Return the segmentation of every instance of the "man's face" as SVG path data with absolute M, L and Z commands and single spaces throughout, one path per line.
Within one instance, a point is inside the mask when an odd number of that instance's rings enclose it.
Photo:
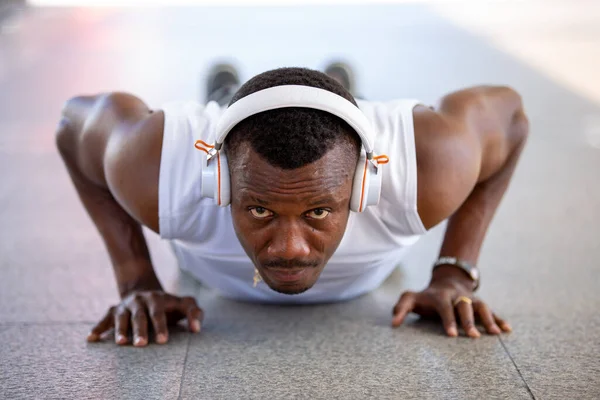
M 337 248 L 344 234 L 348 218 L 353 175 L 357 159 L 351 144 L 341 143 L 335 146 L 316 162 L 293 170 L 285 170 L 271 165 L 252 149 L 248 143 L 242 143 L 236 151 L 235 160 L 230 160 L 232 199 L 231 208 L 234 227 L 239 241 L 267 284 L 274 290 L 286 294 L 296 294 L 304 292 L 314 285 L 326 264 Z

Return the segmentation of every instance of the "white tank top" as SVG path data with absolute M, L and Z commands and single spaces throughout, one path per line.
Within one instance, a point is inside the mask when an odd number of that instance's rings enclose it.
M 287 303 L 302 303 L 340 301 L 352 298 L 375 289 L 390 275 L 406 251 L 426 231 L 417 212 L 417 174 L 412 110 L 419 102 L 412 100 L 400 100 L 389 102 L 374 102 L 358 101 L 358 105 L 373 125 L 377 136 L 375 140 L 375 154 L 388 154 L 390 161 L 383 168 L 383 188 L 379 205 L 370 207 L 363 213 L 351 212 L 344 237 L 314 286 L 305 292 L 297 295 L 286 295 L 273 291 L 263 281 L 253 288 L 254 266 L 239 243 L 233 228 L 230 207 L 222 208 L 215 205 L 212 199 L 201 198 L 201 178 L 203 154 L 194 147 L 195 140 L 201 139 L 208 143 L 214 142 L 216 123 L 223 110 L 216 102 L 210 102 L 206 106 L 193 102 L 168 104 L 163 107 L 165 122 L 159 182 L 159 220 L 160 236 L 170 242 L 180 266 L 204 284 L 218 290 L 223 296 L 248 301 Z

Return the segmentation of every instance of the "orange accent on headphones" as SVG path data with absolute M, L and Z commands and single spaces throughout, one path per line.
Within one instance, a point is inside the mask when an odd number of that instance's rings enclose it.
M 209 150 L 214 148 L 214 146 L 207 143 L 201 140 L 197 140 L 194 145 L 196 149 L 203 151 L 208 154 L 209 154 Z
M 217 163 L 218 171 L 217 169 L 218 183 L 218 205 L 220 205 L 222 204 L 221 195 L 221 167 L 220 152 L 218 152 L 217 155 Z
M 366 178 L 369 160 L 367 158 L 365 161 L 364 171 L 363 174 L 361 192 L 361 196 L 359 208 L 358 212 L 362 211 L 363 204 L 364 198 L 364 194 Z
M 384 155 L 381 155 L 373 157 L 374 160 L 376 160 L 378 164 L 386 164 L 389 162 L 389 158 L 387 155 L 383 154 Z

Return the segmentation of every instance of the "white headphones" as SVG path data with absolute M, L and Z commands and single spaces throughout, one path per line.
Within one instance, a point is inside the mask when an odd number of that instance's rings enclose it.
M 328 112 L 339 117 L 348 123 L 360 137 L 363 146 L 354 176 L 350 207 L 352 211 L 363 212 L 367 206 L 379 204 L 382 181 L 382 173 L 380 165 L 389 162 L 386 155 L 374 156 L 374 133 L 368 120 L 359 108 L 346 99 L 327 90 L 301 85 L 284 85 L 268 88 L 251 94 L 235 102 L 223 113 L 216 127 L 216 140 L 212 146 L 200 140 L 196 142 L 195 147 L 207 153 L 206 162 L 203 166 L 201 188 L 202 196 L 213 198 L 218 205 L 224 207 L 229 205 L 231 197 L 230 178 L 227 159 L 222 149 L 227 134 L 241 121 L 253 115 L 269 110 L 292 107 L 312 108 Z

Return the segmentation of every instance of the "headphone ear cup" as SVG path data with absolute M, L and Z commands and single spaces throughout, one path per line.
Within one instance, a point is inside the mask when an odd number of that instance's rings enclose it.
M 353 182 L 351 198 L 350 203 L 350 210 L 357 212 L 362 212 L 364 209 L 364 192 L 366 188 L 366 181 L 368 177 L 366 173 L 368 170 L 368 161 L 366 157 L 366 153 L 362 149 L 361 151 L 354 175 Z
M 230 204 L 231 198 L 230 172 L 229 170 L 227 157 L 224 151 L 219 151 L 217 154 L 217 159 L 214 161 L 217 163 L 218 171 L 218 175 L 217 190 L 218 194 L 217 198 L 217 204 L 222 207 L 226 207 Z
M 357 212 L 363 212 L 369 206 L 378 204 L 380 198 L 382 179 L 382 169 L 377 167 L 367 159 L 366 154 L 363 149 L 360 155 L 355 172 L 353 183 L 350 205 L 350 210 Z
M 201 193 L 202 197 L 206 197 L 216 199 L 216 189 L 218 186 L 216 164 L 215 159 L 208 160 L 205 155 L 202 171 L 201 189 Z
M 220 151 L 209 160 L 206 161 L 202 171 L 201 196 L 206 197 L 213 198 L 216 204 L 223 207 L 228 206 L 230 202 L 230 178 L 227 158 L 224 152 Z
M 371 206 L 375 206 L 379 204 L 382 186 L 382 179 L 383 169 L 381 166 L 377 167 L 370 162 L 368 164 L 368 190 L 366 193 L 365 203 L 364 208 Z

